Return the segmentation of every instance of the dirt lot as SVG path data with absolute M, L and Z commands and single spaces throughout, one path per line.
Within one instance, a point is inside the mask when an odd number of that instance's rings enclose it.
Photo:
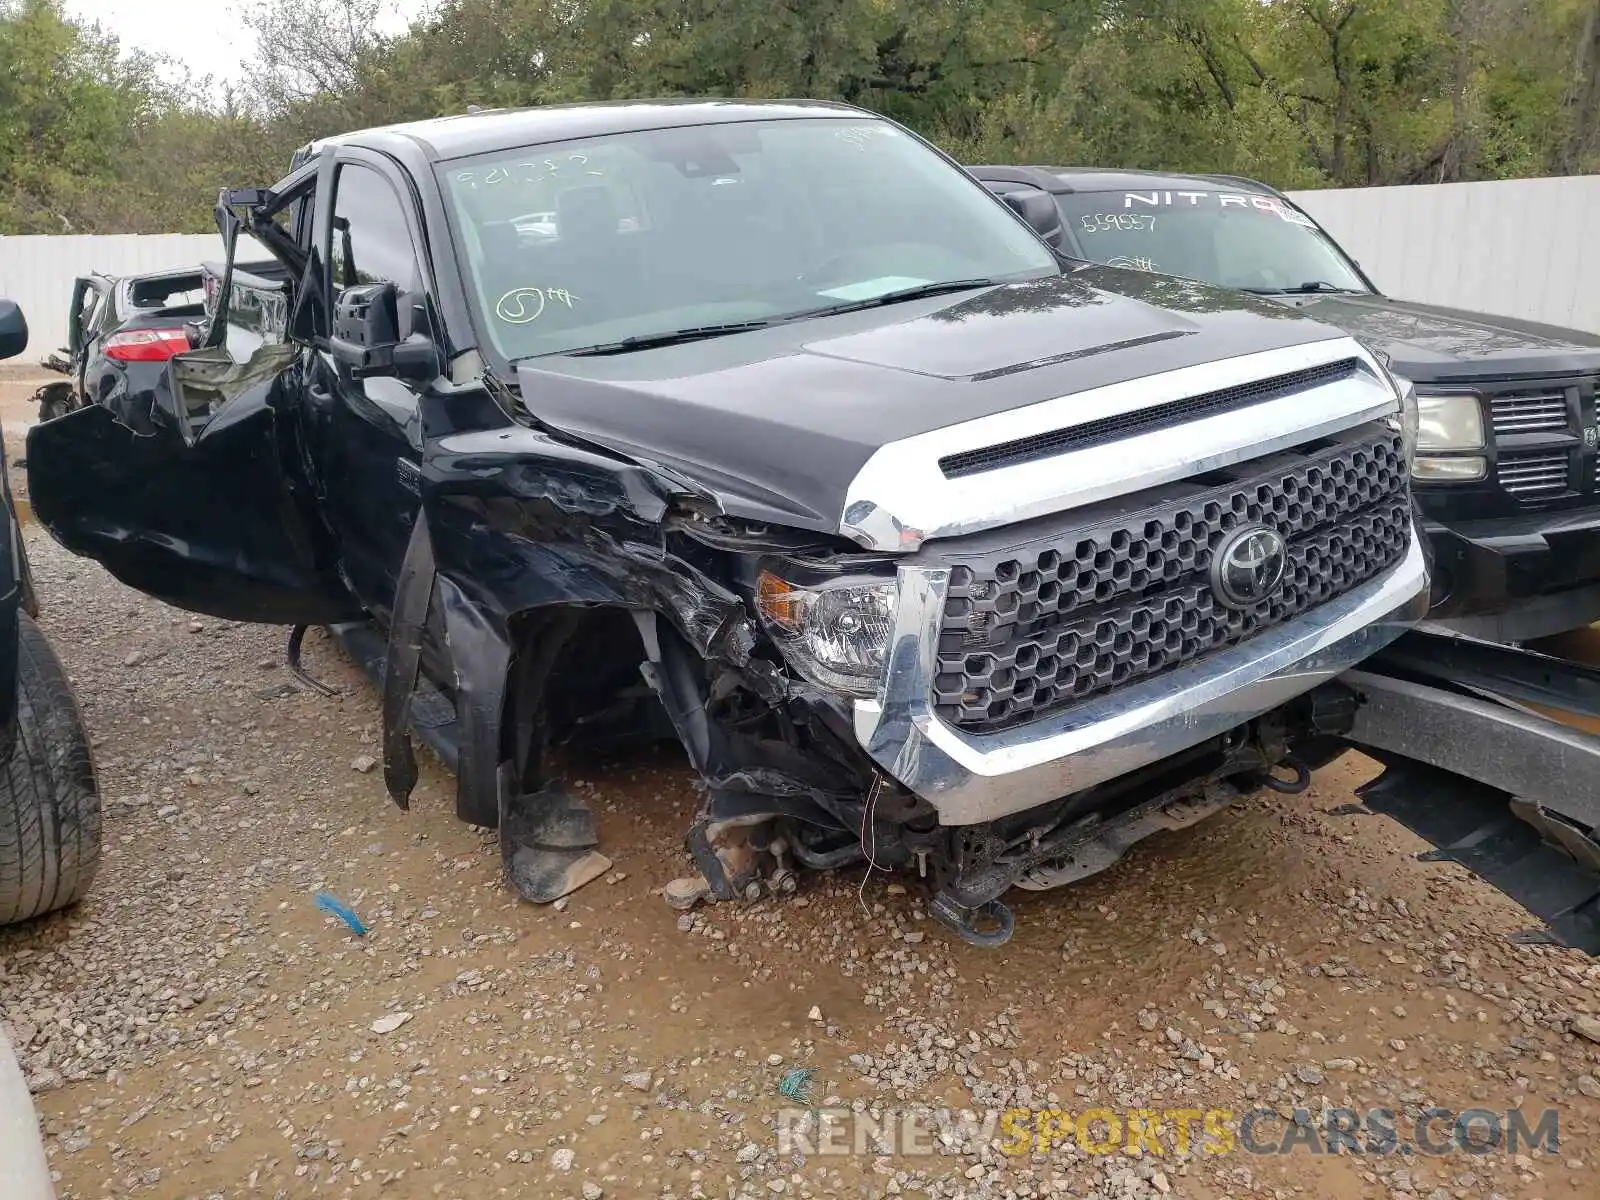
M 1595 1194 L 1600 1082 L 1600 1038 L 1600 968 L 1573 952 L 1508 943 L 1528 915 L 1454 867 L 1416 862 L 1418 844 L 1382 818 L 1330 814 L 1373 769 L 1354 755 L 1328 768 L 1301 797 L 1252 798 L 1198 828 L 1145 843 L 1120 867 L 1077 888 L 1020 899 L 1016 939 L 998 952 L 970 949 L 925 918 L 919 893 L 858 870 L 808 878 L 796 899 L 678 915 L 654 892 L 687 867 L 679 839 L 697 800 L 693 780 L 675 755 L 572 769 L 594 800 L 616 873 L 578 892 L 561 911 L 522 906 L 500 884 L 494 839 L 454 821 L 452 780 L 429 759 L 409 815 L 383 794 L 376 695 L 319 633 L 308 638 L 307 665 L 340 692 L 330 700 L 297 687 L 281 666 L 284 631 L 194 618 L 137 595 L 29 529 L 47 630 L 67 663 L 93 737 L 106 814 L 106 862 L 80 910 L 0 935 L 0 1008 L 33 1080 L 61 1197 L 913 1196 L 1228 1197 L 1558 1197 Z M 1393 1108 L 1403 1142 L 1423 1109 L 1558 1110 L 1559 1147 L 1437 1154 L 1312 1153 L 1258 1155 L 1198 1137 L 1179 1154 L 1174 1121 L 1133 1153 L 1097 1119 L 1043 1154 L 1011 1155 L 1005 1126 L 946 1126 L 946 1138 L 900 1140 L 898 1154 L 830 1154 L 778 1134 L 797 1106 L 778 1087 L 792 1069 L 811 1069 L 809 1100 L 878 1115 L 956 1109 L 1111 1109 L 1119 1124 L 1130 1109 L 1303 1110 L 1319 1130 L 1329 1109 Z M 312 901 L 326 887 L 352 905 L 371 930 L 359 939 Z M 0 408 L 13 457 L 25 415 L 13 384 Z M 1255 1124 L 1257 1146 L 1284 1140 L 1282 1120 Z

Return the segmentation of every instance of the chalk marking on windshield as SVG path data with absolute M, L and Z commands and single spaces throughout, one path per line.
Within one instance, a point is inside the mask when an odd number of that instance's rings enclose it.
M 1106 265 L 1119 268 L 1132 269 L 1152 273 L 1159 273 L 1159 269 L 1152 258 L 1146 257 L 1115 256 L 1106 260 Z
M 846 126 L 835 131 L 835 137 L 855 146 L 858 151 L 865 152 L 868 142 L 877 137 L 898 137 L 898 131 L 886 126 L 874 126 Z
M 456 172 L 454 177 L 457 183 L 473 188 L 499 186 L 507 183 L 536 184 L 550 180 L 562 180 L 576 174 L 591 177 L 605 177 L 604 170 L 589 167 L 589 155 L 573 153 L 562 157 L 554 157 L 541 160 L 527 160 L 504 166 L 492 166 L 480 176 L 478 171 L 469 169 Z
M 1117 213 L 1082 214 L 1080 220 L 1084 233 L 1091 233 L 1111 231 L 1155 231 L 1157 217 L 1151 214 Z
M 569 309 L 581 300 L 566 288 L 533 288 L 516 288 L 501 297 L 495 305 L 496 316 L 504 322 L 517 325 L 532 323 L 540 318 L 550 303 L 560 304 Z

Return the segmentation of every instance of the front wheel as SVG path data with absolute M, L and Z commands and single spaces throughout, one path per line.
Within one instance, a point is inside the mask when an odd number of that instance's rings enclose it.
M 75 903 L 86 893 L 96 873 L 101 849 L 101 808 L 88 741 L 72 691 L 50 644 L 29 615 L 18 613 L 17 725 L 15 746 L 9 761 L 0 765 L 0 925 L 32 918 Z

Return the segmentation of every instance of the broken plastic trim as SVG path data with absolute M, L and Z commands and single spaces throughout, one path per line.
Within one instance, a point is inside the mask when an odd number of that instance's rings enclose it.
M 409 810 L 409 799 L 419 776 L 410 734 L 411 707 L 420 668 L 423 632 L 434 591 L 435 567 L 426 518 L 419 509 L 398 578 L 382 680 L 383 759 L 386 788 L 398 807 Z

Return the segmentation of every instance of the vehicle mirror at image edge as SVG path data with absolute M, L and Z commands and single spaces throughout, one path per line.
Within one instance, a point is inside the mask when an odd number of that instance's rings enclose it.
M 1060 215 L 1053 198 L 1047 193 L 1034 190 L 1022 191 L 1010 191 L 999 194 L 999 198 L 1043 238 L 1052 242 L 1061 230 Z
M 29 338 L 28 326 L 22 310 L 16 302 L 9 300 L 0 300 L 0 359 L 9 359 L 21 354 L 27 349 Z
M 438 373 L 438 353 L 431 339 L 415 334 L 402 340 L 399 331 L 399 292 L 392 282 L 346 287 L 335 304 L 333 333 L 328 342 L 329 351 L 338 362 L 349 367 L 355 378 L 388 376 L 425 381 Z

